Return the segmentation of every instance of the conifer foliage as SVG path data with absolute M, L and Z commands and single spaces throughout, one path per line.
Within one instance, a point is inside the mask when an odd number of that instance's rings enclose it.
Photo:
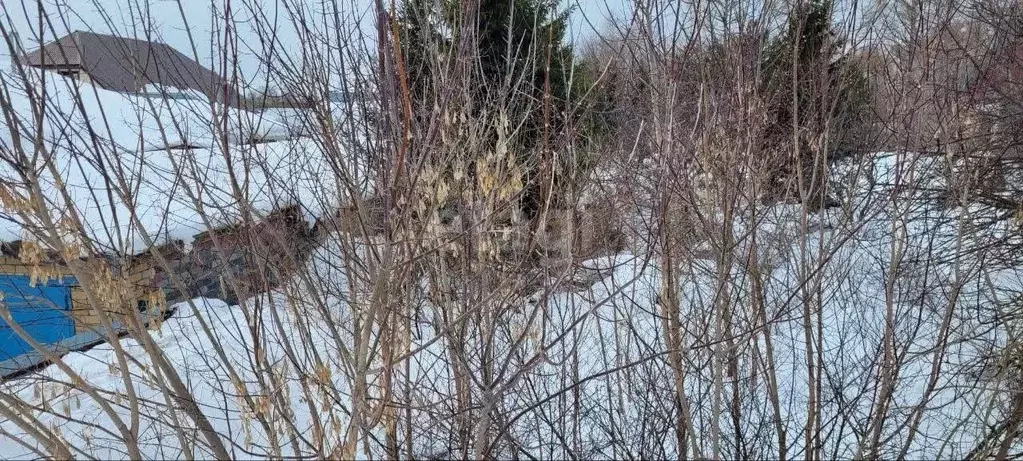
M 788 18 L 785 31 L 767 44 L 762 63 L 763 77 L 763 93 L 767 99 L 769 120 L 764 139 L 766 151 L 773 153 L 774 165 L 769 166 L 772 177 L 767 199 L 803 198 L 810 207 L 825 205 L 828 200 L 826 189 L 828 164 L 854 153 L 867 115 L 869 94 L 864 73 L 844 50 L 845 41 L 833 23 L 833 4 L 831 0 L 810 0 L 796 5 Z
M 441 69 L 458 59 L 471 63 L 468 73 L 461 81 L 469 86 L 480 115 L 499 107 L 506 111 L 509 148 L 515 150 L 519 163 L 524 166 L 526 186 L 521 199 L 523 209 L 529 214 L 535 212 L 543 200 L 541 182 L 553 180 L 558 168 L 551 154 L 564 142 L 557 137 L 568 117 L 573 59 L 572 47 L 565 43 L 566 23 L 569 11 L 558 12 L 558 2 L 551 0 L 483 0 L 475 3 L 428 0 L 406 0 L 400 13 L 402 44 L 414 106 L 424 110 L 432 110 L 438 89 Z M 496 139 L 496 131 L 488 135 Z

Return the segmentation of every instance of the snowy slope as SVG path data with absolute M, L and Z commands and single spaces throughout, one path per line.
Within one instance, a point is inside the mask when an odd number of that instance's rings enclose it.
M 364 190 L 368 187 L 365 168 L 355 157 L 330 158 L 313 139 L 294 136 L 305 120 L 295 111 L 249 112 L 212 105 L 201 95 L 167 93 L 145 96 L 109 92 L 53 75 L 28 69 L 31 86 L 22 85 L 9 64 L 0 64 L 0 76 L 11 103 L 9 118 L 0 116 L 0 150 L 6 158 L 33 152 L 37 129 L 42 126 L 43 155 L 34 159 L 53 219 L 59 221 L 73 207 L 85 225 L 86 234 L 105 251 L 132 252 L 145 248 L 139 226 L 158 243 L 171 238 L 186 239 L 210 227 L 237 221 L 243 202 L 260 214 L 297 202 L 308 215 L 315 216 L 343 201 L 334 178 L 347 175 Z M 22 239 L 38 223 L 7 209 L 0 212 L 0 240 Z M 0 166 L 0 179 L 14 185 L 24 182 L 9 163 Z M 37 123 L 32 103 L 45 89 L 47 102 L 42 123 Z M 70 197 L 64 198 L 52 184 L 65 183 Z M 244 143 L 253 137 L 279 140 L 265 143 Z M 223 134 L 228 142 L 226 148 L 219 140 Z M 55 170 L 44 168 L 51 159 Z
M 212 104 L 200 93 L 172 88 L 151 88 L 143 94 L 128 94 L 110 91 L 30 67 L 17 67 L 6 59 L 0 59 L 0 73 L 14 120 L 13 126 L 5 120 L 0 127 L 0 138 L 12 143 L 12 131 L 33 140 L 36 114 L 40 112 L 44 115 L 44 137 L 50 146 L 69 146 L 83 142 L 96 142 L 123 150 L 152 150 L 185 145 L 210 148 L 224 137 L 231 143 L 286 134 L 285 127 L 262 114 Z M 40 100 L 47 101 L 40 111 L 38 105 Z
M 734 226 L 742 255 L 753 249 L 765 264 L 763 316 L 753 310 L 751 274 L 741 260 L 723 272 L 707 259 L 683 267 L 678 290 L 686 376 L 685 389 L 699 451 L 709 453 L 712 426 L 728 441 L 734 422 L 715 418 L 715 404 L 728 408 L 733 383 L 744 398 L 739 430 L 750 435 L 785 428 L 790 456 L 803 457 L 808 390 L 815 381 L 822 382 L 820 418 L 827 439 L 820 442 L 825 457 L 851 458 L 860 455 L 880 385 L 881 354 L 890 315 L 902 370 L 891 389 L 892 401 L 880 431 L 884 457 L 897 457 L 904 446 L 908 458 L 962 458 L 1003 415 L 1000 410 L 979 414 L 975 407 L 998 397 L 998 383 L 976 379 L 986 355 L 1004 339 L 994 320 L 999 304 L 1023 291 L 1023 271 L 991 264 L 980 270 L 983 251 L 954 256 L 1005 231 L 997 226 L 980 233 L 972 224 L 987 212 L 978 209 L 939 206 L 901 186 L 940 182 L 931 160 L 883 155 L 871 163 L 872 174 L 851 181 L 852 206 L 815 218 L 808 232 L 796 206 L 763 207 L 755 226 L 739 218 Z M 532 457 L 567 458 L 555 431 L 575 430 L 580 457 L 615 458 L 640 454 L 650 457 L 674 453 L 676 439 L 667 435 L 648 447 L 650 423 L 666 419 L 664 402 L 674 401 L 673 372 L 667 361 L 661 300 L 663 277 L 655 256 L 637 251 L 584 263 L 600 275 L 591 287 L 577 292 L 538 293 L 501 318 L 514 328 L 531 332 L 515 355 L 508 357 L 512 375 L 522 369 L 523 377 L 511 385 L 501 403 L 515 419 L 508 431 Z M 317 294 L 300 290 L 236 307 L 209 300 L 192 300 L 206 316 L 227 357 L 219 360 L 188 304 L 177 305 L 177 313 L 154 334 L 175 370 L 184 377 L 204 412 L 238 457 L 263 457 L 271 436 L 241 411 L 243 404 L 222 395 L 237 395 L 225 368 L 235 367 L 245 387 L 258 378 L 250 366 L 255 349 L 247 322 L 260 316 L 259 331 L 268 361 L 278 366 L 288 415 L 274 415 L 271 430 L 283 441 L 295 434 L 307 437 L 317 420 L 333 430 L 345 427 L 350 384 L 345 354 L 351 347 L 354 324 L 352 284 L 339 248 L 330 241 L 312 257 L 307 272 Z M 442 410 L 453 403 L 452 368 L 441 331 L 440 308 L 422 300 L 404 300 L 419 313 L 410 317 L 414 355 L 409 360 L 413 452 L 444 455 L 453 423 Z M 90 457 L 123 458 L 106 415 L 91 399 L 52 381 L 69 381 L 52 365 L 39 374 L 3 384 L 21 399 L 53 410 L 40 416 Z M 130 367 L 154 416 L 140 424 L 146 457 L 185 458 L 158 390 L 142 378 L 152 369 L 146 353 L 130 338 L 121 341 L 139 363 Z M 64 361 L 100 390 L 117 393 L 125 388 L 108 345 L 68 356 Z M 738 378 L 716 375 L 712 365 L 728 355 L 728 342 L 718 334 L 723 300 L 736 333 Z M 769 381 L 760 361 L 768 337 L 772 342 L 781 418 L 771 413 Z M 333 400 L 303 397 L 301 376 L 330 378 L 340 392 Z M 806 306 L 821 347 L 814 359 L 824 374 L 812 382 L 806 368 Z M 30 449 L 0 439 L 0 457 L 31 458 Z M 752 452 L 766 457 L 779 452 L 769 434 Z M 501 359 L 511 341 L 500 336 L 494 352 Z M 297 453 L 282 447 L 285 456 L 313 452 L 302 440 Z M 384 456 L 378 442 L 359 455 Z M 0 423 L 0 429 L 17 436 L 23 432 L 9 423 Z M 818 271 L 812 287 L 804 283 L 806 270 Z M 326 441 L 326 453 L 343 440 L 339 435 Z M 538 305 L 544 322 L 528 320 Z M 931 379 L 934 365 L 948 370 Z M 542 350 L 544 361 L 527 363 Z M 760 243 L 748 248 L 751 231 Z M 724 457 L 738 457 L 725 445 Z M 272 319 L 280 317 L 283 328 L 275 328 Z M 199 437 L 189 428 L 185 440 Z M 910 425 L 918 429 L 910 441 Z
M 168 359 L 188 381 L 189 388 L 219 433 L 229 435 L 234 457 L 243 458 L 266 453 L 250 453 L 253 442 L 265 446 L 267 440 L 261 428 L 243 416 L 239 400 L 220 401 L 221 393 L 237 391 L 225 369 L 214 360 L 206 360 L 215 356 L 213 349 L 188 305 L 192 304 L 210 320 L 219 344 L 243 382 L 254 382 L 256 375 L 243 365 L 250 361 L 253 348 L 245 328 L 246 320 L 242 309 L 219 301 L 199 298 L 178 305 L 176 314 L 155 333 L 154 337 Z M 5 383 L 5 392 L 12 392 L 25 401 L 50 409 L 55 413 L 39 415 L 42 422 L 60 427 L 68 443 L 85 451 L 75 455 L 105 459 L 121 459 L 127 455 L 105 431 L 114 429 L 107 415 L 87 395 L 66 385 L 71 379 L 52 365 L 35 379 Z M 140 441 L 146 456 L 153 459 L 173 459 L 183 457 L 171 418 L 162 408 L 165 398 L 149 374 L 155 370 L 143 346 L 130 338 L 120 342 L 127 353 L 138 360 L 127 369 L 134 380 L 136 393 L 147 413 L 158 417 L 143 419 L 140 431 Z M 84 352 L 70 353 L 63 361 L 87 382 L 105 395 L 118 394 L 126 397 L 125 383 L 109 343 Z M 281 393 L 292 398 L 292 406 L 297 412 L 293 420 L 300 432 L 309 432 L 310 422 L 306 405 L 299 400 L 300 389 L 296 379 Z M 31 452 L 9 440 L 0 442 L 0 459 L 32 458 Z M 117 415 L 127 417 L 127 397 L 115 399 Z M 212 454 L 199 451 L 192 454 L 197 458 L 209 458 Z M 278 361 L 281 357 L 280 349 L 269 353 Z M 81 422 L 68 421 L 69 417 Z M 267 335 L 277 334 L 268 330 Z
M 152 239 L 160 241 L 173 238 L 189 240 L 191 236 L 208 228 L 235 222 L 240 218 L 242 202 L 259 213 L 267 213 L 276 208 L 298 203 L 308 215 L 315 216 L 343 201 L 333 186 L 335 173 L 315 142 L 301 138 L 236 148 L 231 146 L 226 155 L 218 148 L 167 151 L 73 154 L 59 151 L 55 154 L 56 172 L 44 171 L 40 183 L 54 185 L 58 180 L 66 186 L 70 198 L 63 197 L 56 187 L 43 187 L 54 219 L 64 216 L 72 207 L 82 219 L 86 234 L 105 250 L 131 252 L 146 247 L 138 229 L 144 229 Z M 11 240 L 25 237 L 24 230 L 35 228 L 35 215 L 23 216 L 12 210 L 2 210 L 5 219 L 0 222 L 0 239 Z M 9 170 L 0 167 L 0 179 L 17 182 L 18 177 Z M 342 161 L 343 167 L 354 169 L 355 165 Z M 231 177 L 237 182 L 237 192 L 232 186 Z

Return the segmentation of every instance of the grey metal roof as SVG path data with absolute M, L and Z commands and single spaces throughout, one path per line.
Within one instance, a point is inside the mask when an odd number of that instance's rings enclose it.
M 218 75 L 170 46 L 162 43 L 83 31 L 77 31 L 48 43 L 39 49 L 24 55 L 20 60 L 25 65 L 44 68 L 77 68 L 85 72 L 97 86 L 114 91 L 139 93 L 148 83 L 198 91 L 216 100 L 226 100 L 233 105 L 237 100 L 237 93 L 234 87 Z

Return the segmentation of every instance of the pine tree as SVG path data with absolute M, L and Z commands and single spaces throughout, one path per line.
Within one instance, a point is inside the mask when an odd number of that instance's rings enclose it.
M 798 7 L 789 17 L 785 33 L 771 41 L 765 51 L 762 64 L 764 87 L 762 93 L 769 97 L 769 117 L 765 140 L 765 150 L 781 152 L 770 172 L 774 186 L 768 199 L 781 199 L 786 194 L 785 185 L 796 177 L 797 167 L 802 166 L 802 186 L 810 199 L 809 207 L 821 205 L 826 199 L 827 163 L 852 154 L 868 107 L 866 78 L 859 66 L 855 65 L 843 51 L 844 41 L 834 29 L 831 20 L 833 4 L 830 0 L 811 0 Z M 830 140 L 826 147 L 817 142 L 822 136 Z M 793 129 L 798 133 L 794 142 Z
M 430 106 L 434 93 L 433 62 L 439 52 L 449 48 L 449 43 L 438 31 L 438 23 L 442 18 L 434 8 L 435 0 L 405 0 L 399 18 L 402 57 L 404 61 L 406 77 L 415 104 Z
M 564 43 L 568 11 L 558 13 L 556 0 L 480 0 L 478 7 L 478 18 L 470 24 L 459 24 L 456 18 L 462 18 L 463 1 L 442 3 L 431 0 L 405 0 L 400 21 L 403 29 L 402 45 L 413 95 L 427 109 L 434 83 L 429 60 L 438 54 L 450 52 L 453 44 L 440 32 L 447 29 L 454 38 L 466 33 L 474 33 L 479 74 L 473 88 L 476 100 L 506 104 L 508 120 L 519 129 L 510 144 L 519 154 L 519 162 L 526 167 L 526 187 L 522 199 L 522 207 L 529 214 L 536 211 L 541 201 L 541 182 L 554 166 L 549 163 L 549 152 L 555 148 L 554 139 L 561 129 L 567 116 L 573 53 L 572 48 Z M 458 30 L 460 26 L 471 30 Z
M 476 24 L 482 72 L 485 80 L 495 89 L 506 91 L 520 79 L 524 81 L 517 95 L 508 99 L 515 103 L 509 107 L 511 120 L 523 120 L 518 140 L 521 164 L 527 165 L 527 178 L 522 205 L 529 216 L 538 210 L 543 200 L 542 193 L 543 185 L 558 166 L 550 160 L 555 134 L 561 129 L 569 95 L 568 75 L 572 61 L 572 49 L 562 43 L 566 26 L 567 12 L 559 15 L 555 10 L 556 3 L 549 0 L 481 0 L 480 5 L 480 17 Z

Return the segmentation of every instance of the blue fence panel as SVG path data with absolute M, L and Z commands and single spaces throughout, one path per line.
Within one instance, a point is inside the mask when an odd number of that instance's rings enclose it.
M 74 277 L 66 277 L 62 280 L 51 281 L 31 286 L 29 277 L 22 275 L 0 275 L 0 292 L 3 296 L 2 302 L 7 306 L 15 323 L 22 327 L 35 340 L 44 344 L 53 344 L 75 335 L 74 322 L 71 312 L 71 303 L 70 288 L 75 282 Z M 0 361 L 6 360 L 32 350 L 31 346 L 20 338 L 12 327 L 0 317 Z

